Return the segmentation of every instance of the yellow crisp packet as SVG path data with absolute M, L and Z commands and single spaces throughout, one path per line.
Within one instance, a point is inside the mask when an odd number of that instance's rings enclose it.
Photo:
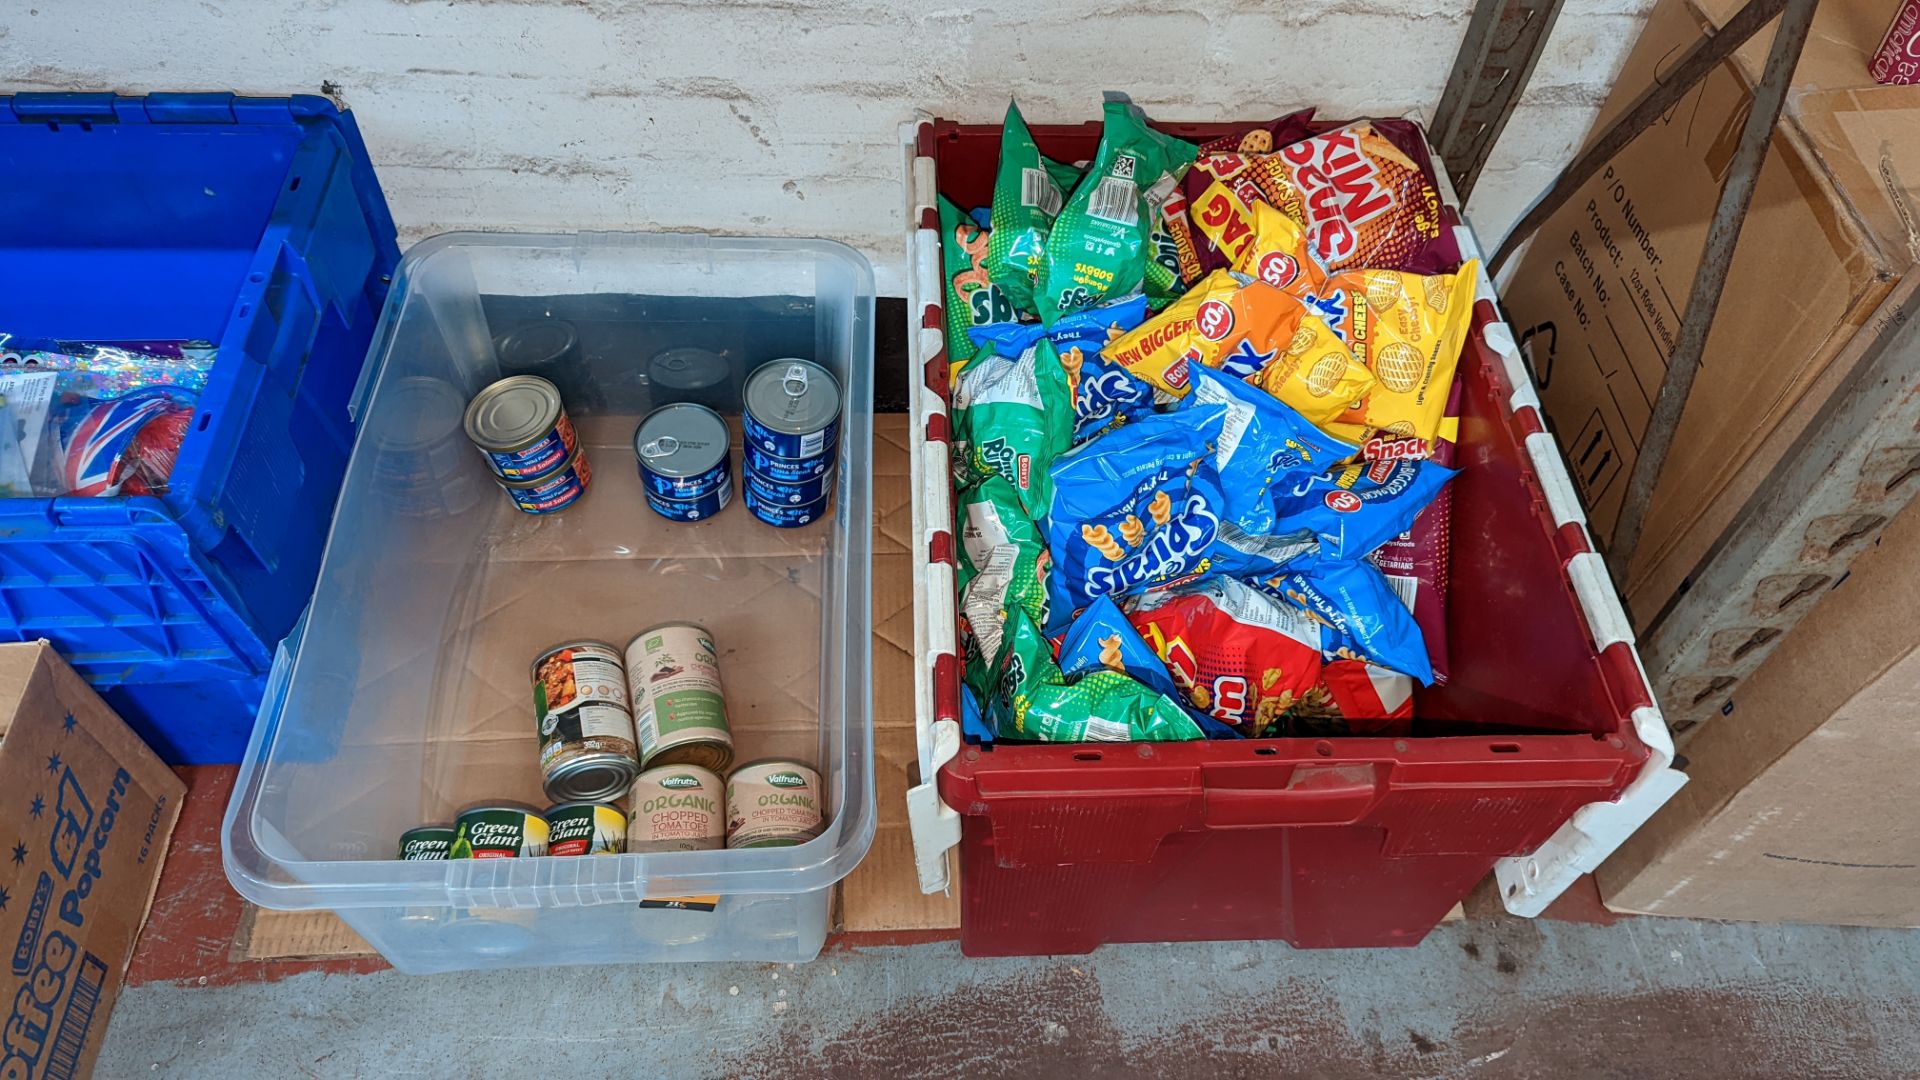
M 1249 277 L 1304 299 L 1318 296 L 1327 285 L 1328 274 L 1312 253 L 1304 227 L 1292 217 L 1270 203 L 1258 202 L 1253 205 L 1250 216 L 1252 224 L 1251 238 L 1240 251 L 1234 268 Z
M 1412 456 L 1430 455 L 1471 321 L 1478 262 L 1470 260 L 1454 274 L 1428 276 L 1397 271 L 1359 270 L 1332 275 L 1322 296 L 1345 299 L 1346 317 L 1336 322 L 1356 356 L 1361 358 L 1378 383 L 1359 407 L 1339 418 L 1331 433 L 1346 438 L 1360 428 L 1375 428 L 1384 440 L 1417 439 L 1421 444 Z
M 1226 307 L 1242 286 L 1227 269 L 1210 273 L 1164 311 L 1104 346 L 1100 354 L 1109 362 L 1117 364 L 1172 397 L 1184 396 L 1189 386 L 1185 368 L 1189 349 L 1210 341 L 1206 334 L 1195 332 L 1195 321 L 1203 306 L 1208 306 L 1209 330 L 1232 325 L 1231 311 Z M 1223 323 L 1220 318 L 1223 312 L 1228 316 Z
M 1309 312 L 1297 297 L 1256 284 L 1247 291 L 1261 290 L 1285 303 L 1268 302 L 1262 307 L 1283 309 L 1270 322 L 1273 333 L 1261 335 L 1272 346 L 1251 352 L 1267 359 L 1251 372 L 1236 372 L 1293 408 L 1314 425 L 1344 438 L 1330 426 L 1378 389 L 1375 379 L 1324 321 Z

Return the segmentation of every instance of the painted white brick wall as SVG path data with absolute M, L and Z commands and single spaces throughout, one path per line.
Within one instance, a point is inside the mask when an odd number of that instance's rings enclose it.
M 916 108 L 962 120 L 997 120 L 1011 91 L 1034 123 L 1096 118 L 1101 89 L 1124 88 L 1154 116 L 1173 119 L 1265 118 L 1310 103 L 1329 115 L 1431 114 L 1460 41 L 1472 0 L 1338 0 L 1312 5 L 1253 0 L 1194 0 L 1185 8 L 1136 0 L 983 0 L 970 4 L 853 0 L 153 0 L 134 18 L 115 0 L 9 0 L 0 16 L 0 89 L 229 90 L 263 95 L 327 91 L 356 113 L 405 241 L 451 229 L 703 229 L 830 236 L 856 245 L 876 261 L 883 293 L 903 292 L 902 195 L 897 128 Z M 1492 241 L 1570 156 L 1631 42 L 1649 0 L 1568 0 L 1553 45 L 1468 210 Z

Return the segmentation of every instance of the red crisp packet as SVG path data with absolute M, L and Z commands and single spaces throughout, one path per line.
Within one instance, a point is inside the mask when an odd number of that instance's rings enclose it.
M 1207 577 L 1180 586 L 1139 596 L 1127 618 L 1161 659 L 1189 705 L 1251 737 L 1277 735 L 1285 713 L 1319 684 L 1321 675 L 1320 626 L 1304 613 L 1229 577 Z
M 1449 577 L 1452 486 L 1448 485 L 1416 516 L 1409 531 L 1387 541 L 1370 556 L 1400 598 L 1412 612 L 1424 638 L 1432 666 L 1434 687 L 1447 683 L 1449 654 L 1446 632 L 1446 593 Z M 1454 463 L 1462 391 L 1457 377 L 1450 391 L 1431 459 L 1450 468 Z
M 1359 268 L 1402 270 L 1432 275 L 1458 266 L 1459 250 L 1444 222 L 1439 194 L 1419 129 L 1409 122 L 1362 120 L 1282 146 L 1268 154 L 1237 150 L 1202 152 L 1182 182 L 1191 220 L 1191 240 L 1201 273 L 1232 265 L 1252 236 L 1251 207 L 1262 200 L 1284 211 L 1308 232 L 1315 254 L 1330 272 Z M 1305 125 L 1285 117 L 1274 126 L 1289 134 Z M 1265 129 L 1255 129 L 1235 145 L 1258 144 Z

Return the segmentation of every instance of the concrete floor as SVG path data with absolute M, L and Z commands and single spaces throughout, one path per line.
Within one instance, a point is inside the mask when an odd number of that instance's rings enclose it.
M 394 973 L 302 974 L 281 981 L 223 986 L 159 981 L 129 988 L 117 1007 L 99 1065 L 100 1077 L 457 1076 L 640 1077 L 1135 1077 L 1424 1076 L 1451 1077 L 1888 1077 L 1920 1075 L 1920 932 L 1724 924 L 1638 918 L 1606 926 L 1499 919 L 1445 924 L 1416 950 L 1306 953 L 1263 943 L 1110 947 L 1083 958 L 967 961 L 951 942 L 832 951 L 811 964 L 552 969 L 410 977 Z

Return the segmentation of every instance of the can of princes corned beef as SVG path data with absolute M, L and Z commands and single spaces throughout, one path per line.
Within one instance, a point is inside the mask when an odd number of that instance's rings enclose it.
M 691 622 L 674 622 L 652 627 L 635 636 L 627 646 L 625 657 L 643 769 L 670 764 L 693 764 L 721 773 L 732 762 L 733 749 L 713 637 L 705 628 Z
M 694 765 L 664 765 L 644 772 L 637 778 L 631 792 L 627 847 L 629 853 L 721 849 L 725 841 L 724 784 L 713 771 Z
M 1869 75 L 1875 82 L 1883 84 L 1912 84 L 1920 81 L 1920 0 L 1901 0 L 1889 30 L 1869 64 Z
M 540 762 L 548 795 L 558 801 L 604 801 L 627 791 L 639 769 L 626 676 L 618 650 L 604 642 L 586 640 L 563 643 L 545 651 L 533 662 L 531 672 Z
M 762 365 L 748 377 L 744 390 L 743 432 L 747 443 L 774 457 L 798 462 L 821 457 L 831 458 L 837 447 L 841 401 L 839 384 L 823 366 L 801 359 L 778 359 Z
M 583 497 L 591 483 L 591 472 L 588 462 L 580 450 L 576 450 L 562 468 L 540 479 L 528 481 L 496 481 L 518 508 L 527 514 L 542 515 L 556 513 L 572 505 Z
M 625 850 L 627 822 L 626 815 L 613 805 L 603 802 L 582 801 L 553 805 L 544 814 L 549 827 L 548 854 L 554 856 L 572 856 L 622 854 Z
M 508 803 L 475 806 L 462 812 L 455 820 L 455 836 L 449 848 L 448 859 L 476 859 L 533 857 L 546 855 L 549 830 L 546 820 L 530 808 Z
M 555 474 L 578 454 L 578 440 L 557 388 L 549 380 L 533 375 L 517 375 L 492 383 L 473 398 L 466 410 L 464 424 L 467 434 L 501 481 L 525 483 Z
M 827 515 L 829 499 L 825 496 L 811 503 L 792 504 L 784 502 L 774 502 L 759 494 L 750 486 L 745 493 L 745 503 L 749 511 L 759 520 L 777 528 L 798 528 L 819 520 Z

